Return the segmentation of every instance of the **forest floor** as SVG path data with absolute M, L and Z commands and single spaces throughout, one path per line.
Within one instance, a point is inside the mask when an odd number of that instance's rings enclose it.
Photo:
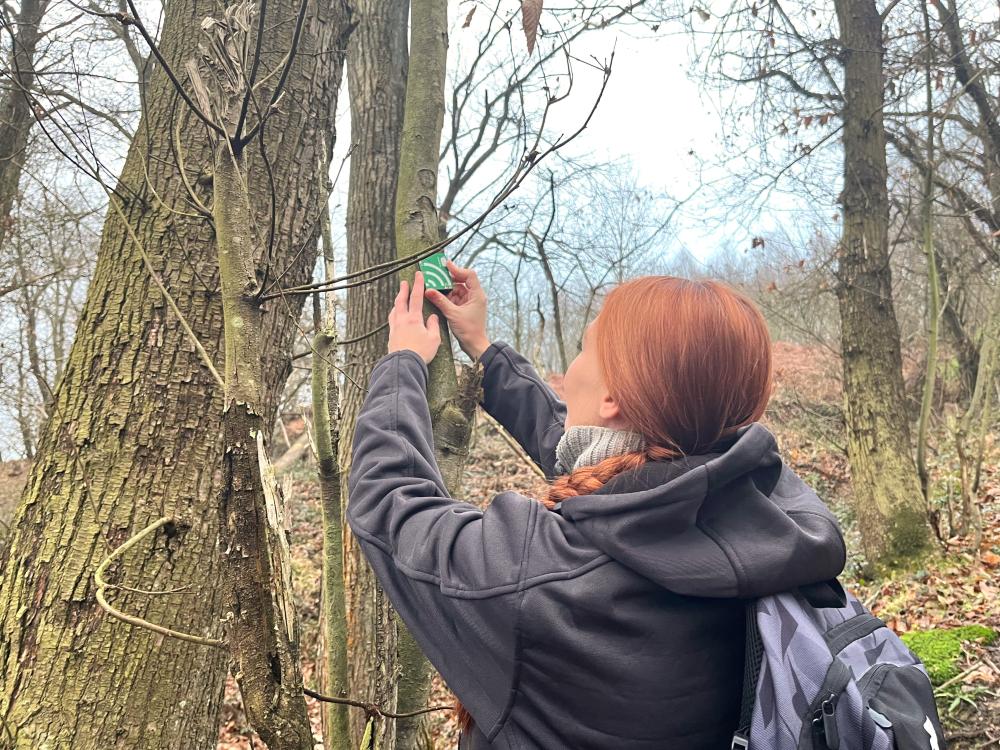
M 819 493 L 838 517 L 847 536 L 850 558 L 841 581 L 899 634 L 976 625 L 1000 629 L 1000 446 L 991 443 L 980 492 L 984 531 L 978 557 L 968 536 L 948 538 L 918 571 L 878 581 L 866 581 L 860 574 L 864 563 L 852 510 L 847 463 L 843 453 L 838 374 L 841 368 L 833 355 L 823 349 L 779 343 L 775 347 L 777 388 L 764 422 L 777 435 L 783 458 Z M 951 677 L 939 690 L 938 699 L 951 750 L 1000 750 L 1000 642 L 989 646 L 964 641 L 956 650 Z M 294 583 L 302 635 L 301 653 L 306 683 L 312 685 L 317 653 L 321 550 L 321 512 L 314 465 L 308 457 L 287 473 L 292 489 L 286 495 L 291 526 Z M 483 506 L 498 492 L 512 489 L 533 498 L 543 494 L 546 484 L 520 461 L 486 418 L 479 418 L 465 480 L 465 499 Z M 218 750 L 265 748 L 247 725 L 232 677 L 227 680 Z M 930 441 L 935 483 L 943 497 L 955 489 L 957 471 L 947 435 L 942 431 Z M 27 473 L 26 461 L 0 464 L 0 535 Z M 453 750 L 457 744 L 457 728 L 451 710 L 433 713 L 435 748 Z M 453 697 L 439 677 L 434 678 L 431 705 L 451 705 Z M 319 704 L 307 698 L 317 737 L 319 733 Z M 557 375 L 549 381 L 558 392 L 562 383 Z M 288 424 L 292 439 L 301 425 Z

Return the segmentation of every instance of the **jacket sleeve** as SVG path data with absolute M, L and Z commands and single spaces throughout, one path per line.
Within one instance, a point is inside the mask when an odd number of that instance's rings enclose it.
M 423 359 L 415 352 L 406 348 L 383 356 L 373 367 L 368 391 L 356 421 L 346 518 L 381 586 L 420 647 L 491 741 L 505 721 L 516 680 L 518 620 L 529 535 L 541 504 L 511 491 L 499 494 L 484 511 L 471 503 L 455 501 L 449 496 L 435 460 L 431 424 L 426 394 L 428 371 Z
M 494 341 L 479 357 L 484 366 L 483 399 L 480 405 L 499 422 L 524 449 L 549 480 L 555 477 L 556 447 L 563 434 L 567 410 L 566 405 L 542 379 L 529 361 L 504 341 Z

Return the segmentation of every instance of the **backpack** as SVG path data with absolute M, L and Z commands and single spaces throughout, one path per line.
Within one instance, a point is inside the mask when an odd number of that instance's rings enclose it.
M 935 704 L 933 690 L 925 667 L 896 634 L 835 580 L 749 601 L 746 606 L 747 626 L 743 697 L 739 726 L 733 737 L 732 750 L 943 750 L 947 748 Z

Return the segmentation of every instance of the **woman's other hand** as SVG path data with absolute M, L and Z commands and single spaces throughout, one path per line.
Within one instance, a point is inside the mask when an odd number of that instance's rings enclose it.
M 447 319 L 450 330 L 456 337 L 462 350 L 472 359 L 477 359 L 490 345 L 486 332 L 487 310 L 487 298 L 474 269 L 456 266 L 450 259 L 445 258 L 445 263 L 455 284 L 449 295 L 445 295 L 436 290 L 428 289 L 425 293 L 426 297 Z
M 441 342 L 438 314 L 430 314 L 425 325 L 422 312 L 424 292 L 424 281 L 422 272 L 418 270 L 415 275 L 412 293 L 408 291 L 408 283 L 405 279 L 400 281 L 400 288 L 388 317 L 389 331 L 388 352 L 392 353 L 402 349 L 411 349 L 421 356 L 428 365 L 436 354 Z

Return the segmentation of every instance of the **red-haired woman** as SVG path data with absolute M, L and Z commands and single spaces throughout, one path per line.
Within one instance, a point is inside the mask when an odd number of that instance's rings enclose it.
M 460 701 L 461 749 L 716 750 L 729 747 L 739 717 L 745 636 L 743 600 L 829 580 L 840 573 L 845 563 L 844 541 L 834 517 L 810 488 L 782 462 L 773 435 L 759 423 L 772 389 L 771 347 L 765 321 L 750 300 L 720 282 L 645 275 L 612 289 L 584 336 L 582 350 L 564 375 L 565 401 L 560 400 L 523 356 L 504 343 L 486 337 L 486 296 L 474 271 L 448 263 L 457 287 L 449 295 L 426 291 L 466 353 L 485 365 L 482 406 L 510 432 L 553 482 L 541 502 L 508 490 L 496 496 L 486 510 L 449 498 L 435 460 L 426 389 L 427 366 L 440 344 L 437 315 L 422 321 L 423 279 L 418 272 L 411 293 L 403 281 L 389 317 L 389 352 L 375 366 L 356 428 L 347 519 L 390 600 L 422 649 Z

